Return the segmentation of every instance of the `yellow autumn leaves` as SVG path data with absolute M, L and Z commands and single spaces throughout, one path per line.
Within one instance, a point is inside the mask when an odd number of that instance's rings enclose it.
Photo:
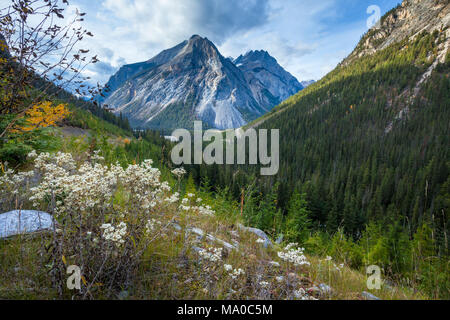
M 65 104 L 61 104 L 54 106 L 50 101 L 46 101 L 35 105 L 25 114 L 25 125 L 16 126 L 14 130 L 16 132 L 29 132 L 35 130 L 39 128 L 44 128 L 52 126 L 66 118 L 70 113 Z

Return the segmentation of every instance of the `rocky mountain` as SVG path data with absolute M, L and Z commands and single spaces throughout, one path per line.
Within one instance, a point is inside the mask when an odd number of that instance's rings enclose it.
M 446 28 L 450 25 L 450 4 L 448 0 L 405 0 L 381 18 L 379 26 L 374 27 L 366 33 L 352 54 L 343 61 L 344 65 L 364 56 L 373 54 L 393 44 L 401 41 L 406 38 L 413 39 L 422 32 L 432 33 L 436 30 L 439 32 L 446 32 L 448 38 L 450 35 L 450 30 Z M 448 48 L 448 42 L 445 45 L 445 52 Z
M 420 0 L 407 0 L 383 16 L 380 28 L 373 28 L 366 33 L 349 57 L 319 81 L 285 101 L 268 114 L 254 122 L 252 127 L 263 129 L 279 128 L 283 135 L 280 142 L 280 157 L 283 161 L 276 179 L 269 183 L 279 183 L 279 194 L 283 194 L 296 188 L 308 191 L 312 214 L 317 224 L 335 232 L 342 227 L 350 237 L 358 237 L 368 221 L 377 221 L 381 225 L 390 226 L 400 220 L 406 228 L 418 228 L 423 221 L 431 224 L 440 219 L 440 224 L 436 229 L 435 234 L 445 234 L 449 232 L 447 221 L 448 203 L 441 200 L 448 197 L 450 151 L 449 147 L 450 91 L 450 1 Z M 440 239 L 443 247 L 447 244 L 447 239 Z M 231 184 L 233 180 L 232 173 L 226 183 Z M 247 169 L 249 178 L 253 175 L 252 169 Z
M 158 129 L 191 128 L 194 120 L 201 120 L 209 127 L 223 129 L 240 127 L 266 113 L 286 98 L 304 88 L 295 78 L 281 68 L 276 61 L 266 52 L 251 52 L 234 60 L 223 57 L 213 43 L 206 38 L 196 35 L 170 49 L 164 51 L 146 62 L 123 66 L 108 82 L 109 91 L 100 101 L 116 112 L 127 116 L 133 127 Z
M 244 73 L 247 82 L 257 102 L 262 106 L 277 105 L 286 99 L 295 94 L 304 88 L 296 78 L 282 68 L 275 59 L 266 51 L 251 51 L 233 61 L 237 67 Z
M 300 82 L 303 87 L 305 88 L 311 85 L 317 81 L 314 80 L 305 80 L 307 81 L 302 81 Z

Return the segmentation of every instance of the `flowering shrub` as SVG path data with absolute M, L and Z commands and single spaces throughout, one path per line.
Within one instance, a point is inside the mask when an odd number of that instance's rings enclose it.
M 52 213 L 56 220 L 56 228 L 44 241 L 41 254 L 55 287 L 61 295 L 74 293 L 66 291 L 67 267 L 74 264 L 80 267 L 83 281 L 80 298 L 115 297 L 122 291 L 142 285 L 147 296 L 149 292 L 146 281 L 153 281 L 153 290 L 163 290 L 162 281 L 171 281 L 170 297 L 176 294 L 196 298 L 205 296 L 218 298 L 295 299 L 313 299 L 304 291 L 309 287 L 295 277 L 296 267 L 310 265 L 302 250 L 295 244 L 291 244 L 279 252 L 261 249 L 264 239 L 250 237 L 247 244 L 245 232 L 240 233 L 232 227 L 211 218 L 216 212 L 205 203 L 213 203 L 208 193 L 201 193 L 202 199 L 191 191 L 183 197 L 177 192 L 173 193 L 167 182 L 161 181 L 161 172 L 152 166 L 151 160 L 125 167 L 118 165 L 107 165 L 98 151 L 80 159 L 66 153 L 40 154 L 33 152 L 28 156 L 34 160 L 34 167 L 29 171 L 16 174 L 7 168 L 0 177 L 0 197 L 10 205 L 19 203 L 21 207 L 33 206 L 37 209 Z M 186 174 L 176 169 L 174 175 L 181 177 Z M 236 250 L 230 243 L 236 240 Z M 280 260 L 273 261 L 277 254 Z
M 65 289 L 65 268 L 67 263 L 77 265 L 82 269 L 84 287 L 81 292 L 84 298 L 89 297 L 95 285 L 101 283 L 109 295 L 128 286 L 147 246 L 163 227 L 155 218 L 164 210 L 176 205 L 179 195 L 170 193 L 171 189 L 167 182 L 160 182 L 160 171 L 152 166 L 152 160 L 147 160 L 138 165 L 133 165 L 123 168 L 118 164 L 109 166 L 103 165 L 103 159 L 97 151 L 85 161 L 76 161 L 71 154 L 59 152 L 55 154 L 43 153 L 39 155 L 33 152 L 29 156 L 34 159 L 34 167 L 32 171 L 16 174 L 9 170 L 0 176 L 0 193 L 2 197 L 15 197 L 15 202 L 25 203 L 29 200 L 35 208 L 47 211 L 55 217 L 57 226 L 52 235 L 49 262 L 50 272 L 61 294 Z

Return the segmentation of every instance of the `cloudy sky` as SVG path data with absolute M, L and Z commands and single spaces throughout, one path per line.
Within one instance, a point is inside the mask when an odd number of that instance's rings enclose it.
M 382 14 L 397 5 L 402 0 L 225 0 L 71 0 L 69 11 L 76 7 L 86 14 L 84 25 L 96 36 L 85 45 L 97 54 L 102 62 L 90 68 L 89 75 L 103 83 L 123 64 L 148 60 L 162 50 L 173 46 L 196 34 L 206 37 L 215 43 L 223 55 L 235 57 L 249 50 L 264 49 L 276 58 L 280 64 L 300 80 L 319 79 L 334 68 L 342 59 L 352 51 L 363 33 L 367 31 L 367 21 L 372 14 L 366 12 L 370 5 L 378 5 Z

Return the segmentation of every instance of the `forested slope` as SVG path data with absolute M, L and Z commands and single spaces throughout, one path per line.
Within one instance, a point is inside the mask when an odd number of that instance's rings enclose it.
M 348 239 L 348 247 L 334 252 L 357 267 L 370 263 L 383 264 L 387 273 L 395 277 L 402 275 L 410 279 L 427 278 L 419 270 L 420 260 L 431 262 L 436 257 L 433 273 L 437 277 L 428 284 L 430 290 L 437 286 L 448 294 L 448 226 L 449 191 L 450 183 L 449 174 L 450 64 L 448 28 L 443 26 L 430 33 L 425 31 L 373 51 L 345 61 L 320 81 L 284 102 L 269 114 L 249 125 L 259 129 L 280 129 L 280 171 L 276 177 L 260 178 L 256 167 L 199 168 L 197 177 L 207 176 L 214 184 L 231 187 L 236 198 L 240 198 L 243 190 L 252 189 L 255 196 L 249 198 L 245 193 L 249 223 L 269 231 L 275 236 L 288 233 L 292 204 L 303 193 L 307 210 L 301 214 L 311 222 L 307 228 L 300 223 L 294 228 L 307 230 L 298 240 L 315 242 L 314 233 L 327 244 L 311 247 L 331 251 L 339 239 Z M 430 249 L 426 255 L 418 243 L 423 240 L 428 243 Z M 367 42 L 367 35 L 361 40 Z

